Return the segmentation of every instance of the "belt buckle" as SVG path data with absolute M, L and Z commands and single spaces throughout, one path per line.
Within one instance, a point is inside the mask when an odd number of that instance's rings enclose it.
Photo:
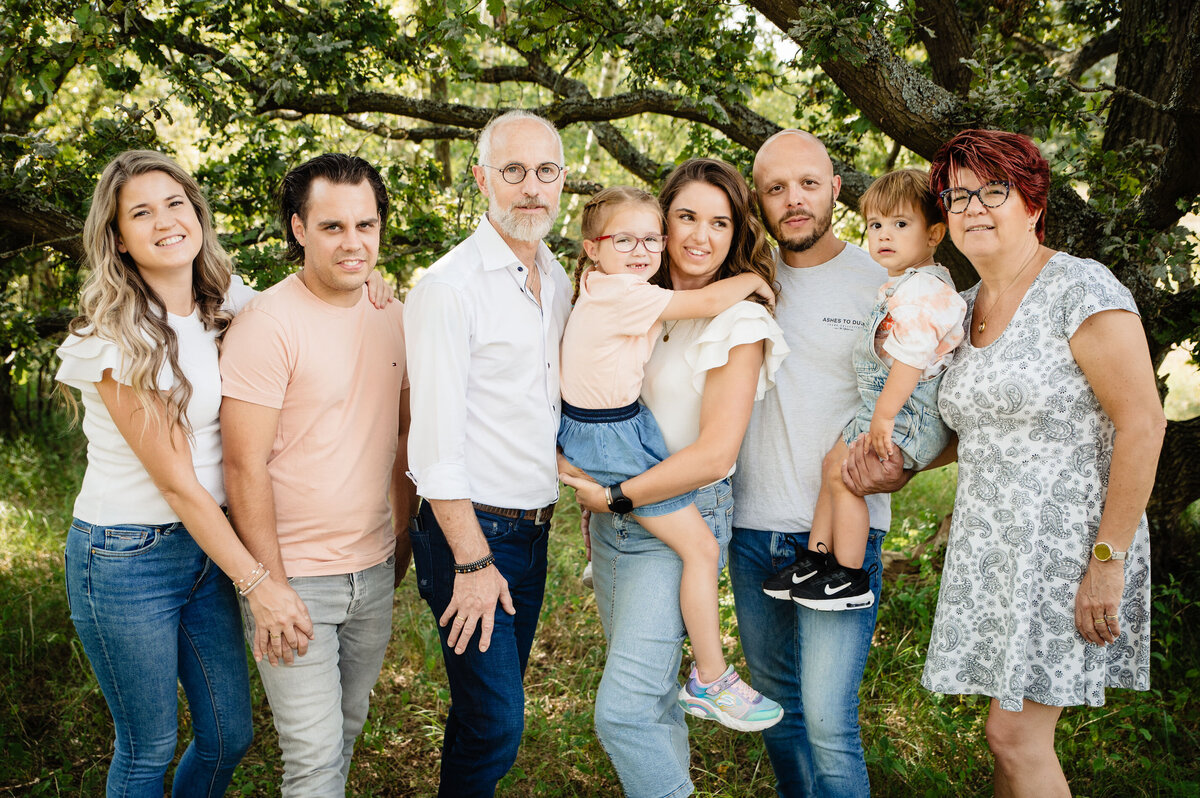
M 539 509 L 535 512 L 534 523 L 539 525 L 547 522 L 552 516 L 552 514 L 555 504 L 554 503 Z M 542 518 L 545 512 L 546 517 Z

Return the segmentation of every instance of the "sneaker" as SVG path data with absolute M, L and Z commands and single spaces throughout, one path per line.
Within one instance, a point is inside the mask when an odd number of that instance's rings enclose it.
M 592 563 L 588 561 L 581 575 L 581 580 L 586 589 L 593 589 L 593 574 Z
M 791 598 L 796 603 L 812 609 L 828 611 L 836 611 L 869 608 L 874 604 L 875 598 L 870 588 L 870 577 L 877 567 L 873 564 L 870 571 L 859 568 L 846 568 L 834 562 L 831 569 L 806 581 L 792 589 Z
M 822 551 L 799 549 L 794 562 L 762 582 L 763 593 L 774 598 L 785 600 L 792 598 L 792 588 L 827 570 L 832 559 L 823 543 L 818 543 Z
M 715 720 L 727 727 L 740 731 L 759 731 L 770 727 L 780 721 L 784 713 L 779 704 L 763 696 L 741 680 L 731 665 L 717 681 L 707 686 L 700 684 L 697 670 L 694 664 L 689 677 L 678 693 L 678 702 L 685 712 L 698 717 Z

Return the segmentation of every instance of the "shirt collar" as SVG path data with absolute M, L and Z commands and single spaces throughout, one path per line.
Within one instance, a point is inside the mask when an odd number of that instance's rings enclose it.
M 485 215 L 481 218 L 474 235 L 479 239 L 478 243 L 484 272 L 523 265 L 522 263 Z M 538 245 L 535 256 L 535 263 L 542 274 L 549 274 L 550 265 L 554 262 L 553 256 L 543 240 Z

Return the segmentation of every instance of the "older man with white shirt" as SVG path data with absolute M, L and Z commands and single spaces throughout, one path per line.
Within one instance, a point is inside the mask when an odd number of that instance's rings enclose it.
M 523 678 L 544 594 L 549 524 L 557 497 L 556 436 L 559 420 L 559 344 L 570 308 L 571 284 L 543 241 L 557 215 L 565 170 L 561 140 L 552 123 L 532 114 L 514 110 L 493 119 L 480 134 L 474 176 L 490 207 L 474 233 L 431 267 L 407 299 L 406 320 L 413 425 L 409 445 L 410 472 L 424 501 L 411 534 L 420 593 L 437 619 L 452 697 L 442 750 L 439 796 L 493 796 L 496 784 L 514 763 L 523 730 Z

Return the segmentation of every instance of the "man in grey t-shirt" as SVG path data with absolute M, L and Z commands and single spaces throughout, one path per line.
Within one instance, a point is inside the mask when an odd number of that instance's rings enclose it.
M 753 177 L 765 224 L 779 245 L 777 278 L 781 287 L 775 315 L 792 350 L 776 376 L 777 387 L 756 405 L 740 453 L 734 478 L 735 514 L 729 562 L 741 638 L 755 688 L 779 702 L 786 709 L 782 722 L 763 732 L 781 796 L 868 796 L 869 784 L 859 735 L 858 692 L 875 624 L 881 581 L 878 567 L 870 578 L 877 601 L 871 608 L 826 613 L 765 595 L 761 582 L 792 562 L 796 551 L 805 550 L 821 481 L 822 461 L 860 405 L 852 354 L 886 273 L 861 248 L 838 239 L 831 229 L 832 210 L 841 186 L 825 148 L 815 136 L 798 130 L 784 130 L 767 140 L 756 155 Z M 871 527 L 863 568 L 879 563 L 881 542 L 891 520 L 888 495 L 867 496 Z

